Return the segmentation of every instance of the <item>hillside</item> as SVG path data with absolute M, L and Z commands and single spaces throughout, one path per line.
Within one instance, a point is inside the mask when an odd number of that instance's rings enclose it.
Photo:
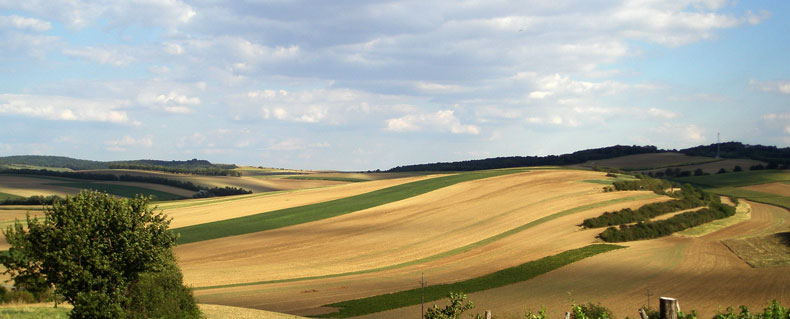
M 37 168 L 41 169 L 54 168 L 63 168 L 73 170 L 119 169 L 137 169 L 161 171 L 176 173 L 181 173 L 205 175 L 233 175 L 231 169 L 237 168 L 237 165 L 227 164 L 214 164 L 208 161 L 195 159 L 181 161 L 173 160 L 169 161 L 144 159 L 140 160 L 110 161 L 98 161 L 78 159 L 67 157 L 55 156 L 23 155 L 21 156 L 14 156 L 0 157 L 0 168 Z

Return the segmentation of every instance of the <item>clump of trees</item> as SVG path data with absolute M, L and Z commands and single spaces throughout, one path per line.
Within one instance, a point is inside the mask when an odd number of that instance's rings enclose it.
M 225 187 L 217 187 L 201 189 L 197 193 L 193 195 L 193 198 L 205 198 L 219 196 L 226 196 L 247 194 L 251 194 L 252 191 L 241 188 L 227 186 Z
M 662 237 L 683 230 L 710 222 L 715 220 L 732 216 L 735 214 L 735 208 L 729 205 L 712 203 L 708 207 L 695 211 L 682 213 L 665 220 L 646 222 L 639 222 L 635 224 L 627 225 L 621 225 L 618 227 L 609 227 L 598 236 L 606 242 L 621 242 Z
M 55 293 L 74 306 L 70 318 L 200 318 L 200 313 L 190 290 L 185 287 L 172 250 L 177 236 L 167 229 L 171 219 L 149 207 L 149 198 L 138 197 L 131 199 L 115 198 L 105 193 L 84 191 L 75 196 L 54 203 L 52 207 L 45 208 L 43 220 L 27 216 L 27 228 L 18 222 L 6 230 L 4 235 L 11 246 L 7 254 L 0 256 L 0 261 L 6 268 L 5 273 L 11 276 L 17 290 L 45 291 L 53 287 Z
M 240 172 L 230 169 L 212 166 L 189 168 L 191 167 L 173 166 L 167 166 L 133 163 L 114 163 L 109 165 L 109 169 L 127 169 L 142 170 L 157 171 L 181 174 L 187 174 L 209 176 L 241 176 Z

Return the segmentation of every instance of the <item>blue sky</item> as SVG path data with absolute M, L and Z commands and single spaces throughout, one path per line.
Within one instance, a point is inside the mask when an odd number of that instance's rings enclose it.
M 723 140 L 786 147 L 790 144 L 790 1 L 662 1 L 311 1 L 271 0 L 222 2 L 169 0 L 97 1 L 0 1 L 0 156 L 28 154 L 58 155 L 97 160 L 202 158 L 215 162 L 290 168 L 354 170 L 385 169 L 399 165 L 503 156 L 562 154 L 582 149 L 622 144 L 655 145 L 662 148 L 681 148 L 714 142 L 719 131 Z

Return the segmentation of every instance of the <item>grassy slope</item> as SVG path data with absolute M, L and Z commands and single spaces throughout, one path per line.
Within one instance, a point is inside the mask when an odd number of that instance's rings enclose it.
M 743 198 L 751 201 L 773 205 L 790 209 L 790 197 L 774 194 L 750 190 L 731 187 L 724 187 L 720 188 L 706 189 L 710 192 L 724 196 L 739 198 Z
M 197 290 L 236 287 L 288 282 L 330 278 L 392 270 L 425 263 L 440 259 L 457 255 L 519 233 L 528 229 L 555 219 L 579 212 L 613 204 L 617 203 L 656 197 L 659 195 L 649 194 L 647 195 L 640 195 L 624 198 L 589 204 L 577 207 L 546 216 L 504 232 L 470 244 L 423 258 L 383 267 L 369 269 L 357 271 L 317 276 L 284 279 L 241 283 L 221 285 L 201 287 L 192 287 Z
M 559 254 L 546 257 L 479 277 L 459 282 L 425 287 L 424 292 L 426 302 L 434 301 L 446 297 L 449 292 L 460 292 L 469 293 L 491 289 L 527 280 L 582 259 L 613 250 L 626 247 L 621 246 L 604 244 L 596 244 L 563 252 Z M 340 308 L 339 312 L 324 315 L 320 317 L 342 318 L 358 316 L 417 304 L 421 302 L 422 290 L 419 288 L 409 290 L 336 303 L 327 306 Z
M 24 198 L 21 196 L 10 194 L 0 192 L 0 201 L 7 199 L 19 199 Z
M 329 181 L 352 182 L 359 182 L 370 181 L 367 179 L 354 178 L 342 177 L 332 177 L 326 176 L 328 177 L 314 176 L 289 176 L 284 178 L 286 179 L 305 180 L 325 180 Z
M 678 178 L 676 180 L 683 183 L 688 183 L 711 187 L 737 187 L 762 184 L 777 182 L 786 182 L 790 181 L 790 171 L 786 170 L 762 170 L 758 171 L 747 171 L 713 175 L 697 176 Z
M 57 319 L 64 319 L 69 318 L 70 309 L 62 307 L 56 308 L 52 308 L 51 306 L 29 305 L 18 305 L 8 307 L 6 306 L 0 307 L 0 319 L 48 319 L 52 318 Z
M 160 201 L 184 199 L 184 197 L 179 195 L 174 194 L 140 187 L 125 185 L 108 184 L 85 182 L 72 182 L 68 183 L 54 183 L 50 185 L 69 187 L 83 189 L 91 189 L 109 193 L 110 194 L 125 197 L 133 197 L 136 195 L 141 194 L 144 196 L 152 196 L 154 201 Z
M 429 179 L 395 186 L 363 194 L 331 201 L 285 209 L 253 215 L 173 229 L 175 233 L 180 233 L 179 244 L 183 244 L 231 236 L 251 233 L 314 221 L 337 216 L 393 202 L 412 197 L 462 182 L 520 172 L 524 172 L 524 169 L 511 169 L 507 170 L 493 170 L 459 174 Z

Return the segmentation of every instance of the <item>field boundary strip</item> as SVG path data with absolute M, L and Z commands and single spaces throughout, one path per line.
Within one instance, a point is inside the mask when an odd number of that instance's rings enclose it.
M 226 237 L 246 234 L 295 225 L 334 217 L 416 196 L 463 182 L 529 171 L 529 169 L 510 169 L 506 170 L 494 170 L 459 174 L 428 179 L 394 186 L 367 193 L 320 203 L 312 204 L 251 215 L 173 229 L 174 232 L 180 234 L 177 244 L 185 244 Z
M 459 292 L 470 293 L 497 288 L 531 279 L 535 277 L 583 259 L 614 250 L 626 248 L 625 246 L 606 244 L 595 244 L 566 251 L 495 272 L 482 276 L 458 282 L 424 287 L 425 302 L 432 302 L 446 297 L 449 292 Z M 338 312 L 318 315 L 314 317 L 339 318 L 353 317 L 420 304 L 422 292 L 421 287 L 409 290 L 334 303 L 325 306 L 339 308 Z
M 270 284 L 311 280 L 332 278 L 363 274 L 392 270 L 421 264 L 457 255 L 492 243 L 502 239 L 516 234 L 533 227 L 555 219 L 579 212 L 622 202 L 639 200 L 660 197 L 654 193 L 623 198 L 615 199 L 576 207 L 537 219 L 528 223 L 501 233 L 467 245 L 437 254 L 422 258 L 393 265 L 363 270 L 335 274 L 274 280 L 241 283 L 220 285 L 199 287 L 193 287 L 194 290 L 204 290 Z

